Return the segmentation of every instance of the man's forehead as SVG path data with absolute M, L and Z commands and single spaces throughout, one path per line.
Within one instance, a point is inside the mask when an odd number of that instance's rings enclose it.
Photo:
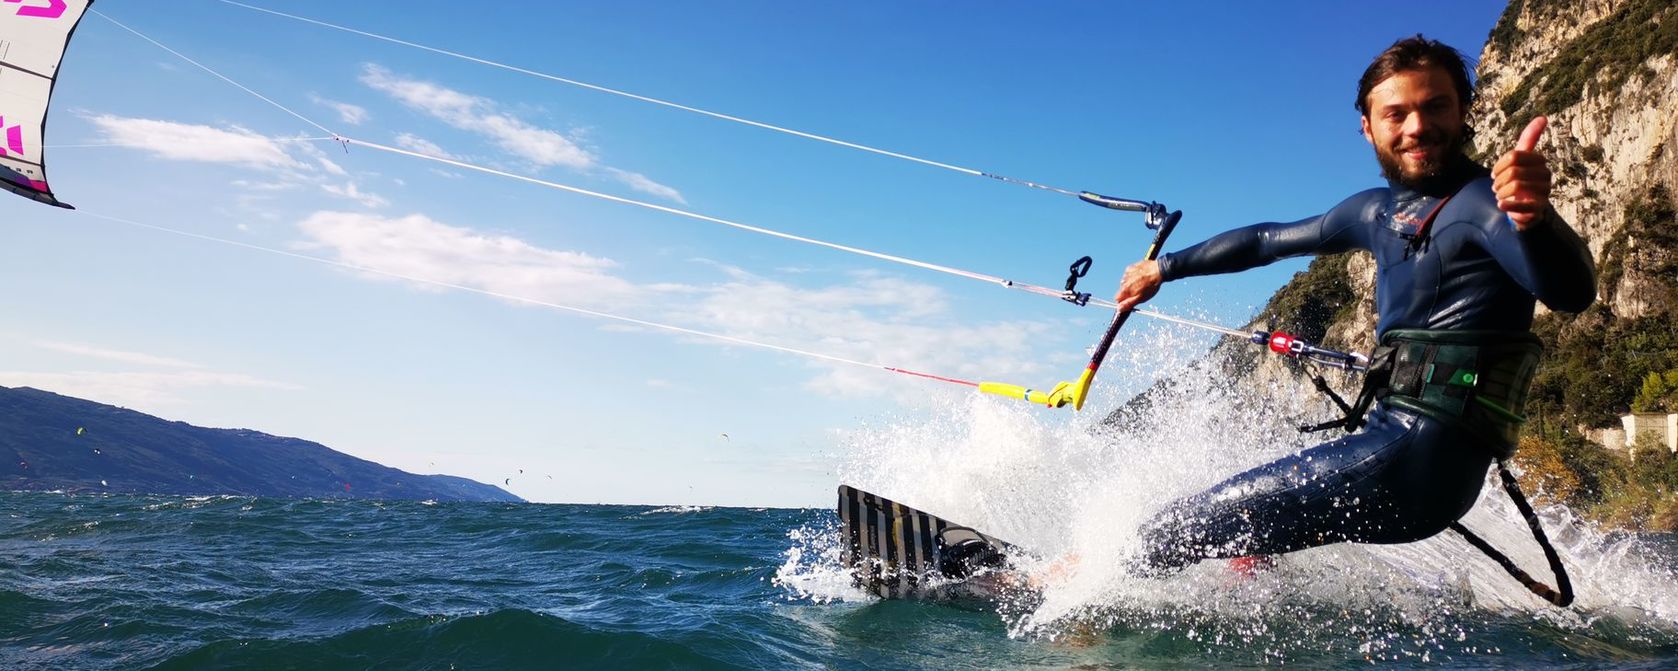
M 1451 75 L 1439 66 L 1419 70 L 1413 69 L 1399 71 L 1377 83 L 1370 91 L 1371 101 L 1376 104 L 1390 103 L 1395 104 L 1420 100 L 1429 100 L 1441 95 L 1456 97 L 1455 83 Z

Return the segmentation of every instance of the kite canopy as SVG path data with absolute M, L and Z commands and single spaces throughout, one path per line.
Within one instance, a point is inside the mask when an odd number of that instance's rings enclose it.
M 53 196 L 46 180 L 42 147 L 47 109 L 60 62 L 71 34 L 93 0 L 0 0 L 0 187 L 40 202 L 70 208 Z

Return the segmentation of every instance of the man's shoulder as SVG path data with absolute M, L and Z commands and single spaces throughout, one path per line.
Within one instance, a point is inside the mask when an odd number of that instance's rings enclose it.
M 1493 188 L 1493 181 L 1491 175 L 1484 175 L 1469 181 L 1453 196 L 1449 213 L 1451 220 L 1473 222 L 1488 226 L 1501 223 L 1504 215 L 1497 205 L 1497 198 Z
M 1329 214 L 1336 218 L 1344 217 L 1356 219 L 1362 221 L 1375 221 L 1391 198 L 1391 189 L 1384 187 L 1377 187 L 1368 189 L 1355 193 L 1344 199 L 1330 210 Z
M 1463 169 L 1466 180 L 1453 196 L 1453 200 L 1458 201 L 1458 205 L 1497 210 L 1497 199 L 1493 190 L 1493 180 L 1491 172 L 1488 168 L 1478 163 L 1470 162 Z
M 1343 203 L 1370 201 L 1384 202 L 1391 197 L 1391 189 L 1387 187 L 1373 187 L 1355 193 L 1344 200 Z

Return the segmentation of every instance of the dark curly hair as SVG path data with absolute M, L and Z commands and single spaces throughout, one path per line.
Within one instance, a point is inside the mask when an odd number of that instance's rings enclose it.
M 1368 99 L 1370 91 L 1382 81 L 1401 71 L 1423 70 L 1432 67 L 1440 67 L 1449 73 L 1454 82 L 1462 107 L 1466 110 L 1472 102 L 1474 93 L 1465 59 L 1459 51 L 1441 42 L 1418 35 L 1397 41 L 1376 57 L 1360 78 L 1355 106 L 1364 117 L 1369 116 Z

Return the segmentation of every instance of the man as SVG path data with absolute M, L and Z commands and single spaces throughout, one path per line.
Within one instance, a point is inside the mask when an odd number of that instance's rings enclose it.
M 1489 172 L 1462 154 L 1472 134 L 1465 121 L 1472 96 L 1466 65 L 1455 49 L 1419 36 L 1398 41 L 1376 58 L 1360 80 L 1356 106 L 1388 187 L 1359 192 L 1320 215 L 1292 223 L 1265 223 L 1224 232 L 1190 248 L 1129 266 L 1115 298 L 1122 308 L 1131 308 L 1153 297 L 1165 281 L 1250 269 L 1292 256 L 1371 251 L 1377 263 L 1378 350 L 1363 405 L 1380 398 L 1366 416 L 1356 412 L 1346 424 L 1363 430 L 1232 477 L 1202 493 L 1170 504 L 1143 527 L 1143 570 L 1168 572 L 1202 559 L 1278 554 L 1337 542 L 1404 543 L 1431 537 L 1468 512 L 1476 500 L 1489 464 L 1513 453 L 1521 410 L 1540 346 L 1530 332 L 1536 298 L 1553 310 L 1580 312 L 1595 299 L 1595 279 L 1589 252 L 1579 237 L 1550 205 L 1551 173 L 1536 147 L 1547 120 L 1537 117 Z

